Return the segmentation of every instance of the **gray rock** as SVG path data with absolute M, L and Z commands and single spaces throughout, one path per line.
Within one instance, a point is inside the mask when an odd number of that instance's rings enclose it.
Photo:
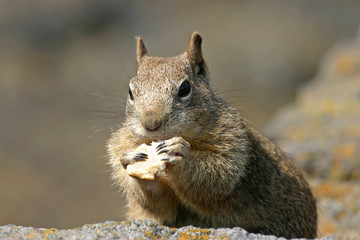
M 272 236 L 267 236 L 259 234 L 255 234 L 249 233 L 239 227 L 231 228 L 207 229 L 202 229 L 189 226 L 176 229 L 158 225 L 149 220 L 142 221 L 136 220 L 129 220 L 131 221 L 120 222 L 108 221 L 103 223 L 87 224 L 81 227 L 67 230 L 61 230 L 53 228 L 49 229 L 42 228 L 24 227 L 12 225 L 0 226 L 0 239 L 7 239 L 11 240 L 20 239 L 43 239 L 58 240 L 67 239 L 72 240 L 78 239 L 82 240 L 99 239 L 103 240 L 108 239 L 128 239 L 132 240 L 139 239 L 183 239 L 235 239 L 239 240 L 243 239 L 254 240 L 268 240 L 285 239 Z M 326 237 L 321 240 L 334 240 L 334 237 Z
M 265 129 L 266 134 L 275 140 L 284 151 L 293 157 L 302 169 L 310 176 L 338 180 L 360 180 L 360 73 L 360 31 L 358 36 L 355 40 L 341 43 L 328 53 L 324 60 L 316 77 L 299 91 L 294 103 L 280 109 Z

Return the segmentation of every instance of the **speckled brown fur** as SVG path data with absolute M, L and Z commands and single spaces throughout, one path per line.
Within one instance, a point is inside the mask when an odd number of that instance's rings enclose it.
M 219 97 L 210 87 L 208 70 L 202 56 L 200 34 L 193 33 L 184 54 L 174 57 L 167 58 L 149 57 L 142 39 L 137 38 L 137 54 L 138 70 L 136 75 L 130 82 L 132 97 L 129 97 L 126 112 L 126 120 L 121 128 L 114 132 L 108 143 L 108 149 L 114 180 L 126 194 L 128 199 L 128 207 L 127 216 L 139 219 L 151 219 L 158 223 L 178 227 L 186 225 L 192 225 L 200 227 L 229 227 L 240 226 L 251 232 L 276 235 L 288 238 L 302 237 L 311 238 L 316 237 L 317 225 L 316 203 L 307 183 L 302 175 L 280 149 L 253 129 L 237 112 Z M 177 152 L 171 156 L 177 160 L 169 163 L 166 171 L 153 181 L 142 180 L 130 176 L 125 172 L 126 164 L 133 159 L 124 159 L 142 143 L 169 139 L 177 139 Z M 180 97 L 178 92 L 180 85 L 186 80 L 190 83 L 191 91 L 186 97 Z

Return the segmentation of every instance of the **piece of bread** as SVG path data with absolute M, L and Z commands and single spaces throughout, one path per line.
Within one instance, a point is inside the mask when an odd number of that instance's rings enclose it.
M 142 152 L 148 155 L 148 158 L 144 161 L 140 161 L 133 164 L 128 165 L 126 170 L 129 175 L 132 176 L 137 177 L 141 179 L 148 180 L 153 180 L 155 179 L 155 175 L 161 173 L 159 172 L 163 170 L 167 167 L 164 161 L 162 161 L 158 154 L 157 155 L 156 148 L 157 146 L 163 142 L 161 141 L 159 142 L 153 142 L 149 145 L 144 144 L 140 145 L 138 149 Z

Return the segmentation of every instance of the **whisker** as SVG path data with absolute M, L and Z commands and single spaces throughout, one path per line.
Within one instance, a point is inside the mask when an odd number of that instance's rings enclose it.
M 114 93 L 110 91 L 99 84 L 97 82 L 93 81 L 93 84 L 99 89 L 108 95 L 113 97 L 117 95 L 112 94 Z M 110 89 L 114 90 L 115 89 L 110 87 Z M 108 82 L 107 80 L 106 82 Z
M 121 97 L 123 97 L 123 94 L 121 93 L 117 90 L 119 88 L 114 87 L 111 83 L 110 81 L 105 81 L 109 88 L 110 89 L 115 92 L 115 95 L 119 97 L 120 97 L 121 101 L 122 100 Z M 125 86 L 128 88 L 128 85 Z M 123 83 L 122 80 L 121 83 Z
M 107 128 L 98 128 L 100 129 L 96 129 L 92 130 L 91 134 L 88 136 L 88 139 L 90 139 L 96 134 L 100 132 L 105 130 Z
M 115 114 L 120 115 L 118 114 L 123 114 L 122 112 L 124 111 L 120 111 L 117 109 L 112 110 L 112 108 L 106 108 L 109 110 L 103 109 L 84 109 L 80 110 L 80 112 L 87 113 L 94 113 L 109 114 L 113 115 Z
M 128 78 L 129 81 L 131 78 L 132 78 L 127 70 L 124 65 L 125 64 L 120 63 L 120 65 L 122 69 L 126 74 Z
M 83 96 L 92 97 L 101 98 L 101 99 L 112 102 L 119 102 L 119 100 L 122 102 L 126 102 L 126 101 L 120 98 L 111 98 L 98 93 L 94 93 L 96 92 L 89 94 Z
M 228 90 L 221 92 L 217 92 L 218 95 L 220 95 L 232 92 L 248 91 L 254 91 L 263 90 L 267 88 L 237 88 L 239 89 L 234 89 Z
M 222 99 L 225 99 L 223 100 L 228 101 L 230 99 L 241 99 L 246 98 L 251 96 L 245 95 L 240 95 L 238 96 L 230 96 L 222 97 Z

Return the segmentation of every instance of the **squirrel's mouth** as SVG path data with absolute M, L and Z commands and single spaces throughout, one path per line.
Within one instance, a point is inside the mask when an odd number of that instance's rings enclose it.
M 168 134 L 163 133 L 158 131 L 147 131 L 145 137 L 145 138 L 150 139 L 153 141 L 165 140 L 170 138 L 173 137 Z
M 148 124 L 146 125 L 140 124 L 136 126 L 138 127 L 133 128 L 133 132 L 137 137 L 140 142 L 147 143 L 151 143 L 152 141 L 156 142 L 154 141 L 166 140 L 180 135 L 179 132 L 175 132 L 170 128 L 163 124 L 159 124 L 155 125 Z
M 159 130 L 161 126 L 158 126 L 152 129 L 148 128 L 145 128 L 147 132 L 154 133 L 155 133 Z
M 164 140 L 166 140 L 176 136 L 175 134 L 169 132 L 159 128 L 160 129 L 154 130 L 148 130 L 144 129 L 142 135 L 143 141 L 148 143 L 154 141 L 154 142 Z

